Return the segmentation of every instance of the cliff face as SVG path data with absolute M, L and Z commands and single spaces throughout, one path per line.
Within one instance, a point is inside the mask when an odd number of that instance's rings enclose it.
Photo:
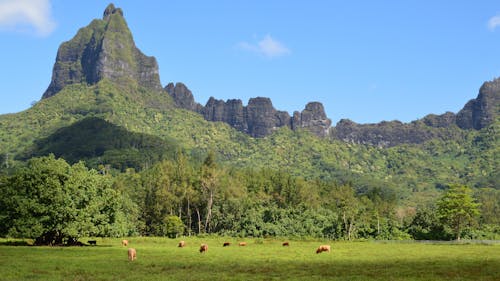
M 468 102 L 458 114 L 447 112 L 440 115 L 430 114 L 419 120 L 408 123 L 404 123 L 397 121 L 385 121 L 374 124 L 359 124 L 347 119 L 343 119 L 337 123 L 335 127 L 331 127 L 331 121 L 326 115 L 322 104 L 318 102 L 309 102 L 302 112 L 295 111 L 291 117 L 287 112 L 279 111 L 274 108 L 270 99 L 261 97 L 250 99 L 247 106 L 243 106 L 242 100 L 234 99 L 223 101 L 211 97 L 205 106 L 196 103 L 192 94 L 183 83 L 178 83 L 174 86 L 171 82 L 165 89 L 172 97 L 178 107 L 194 111 L 203 115 L 206 120 L 217 122 L 225 122 L 233 127 L 254 137 L 265 137 L 278 128 L 286 126 L 294 130 L 305 129 L 320 137 L 329 137 L 348 142 L 387 147 L 403 144 L 419 144 L 434 138 L 448 139 L 460 135 L 459 129 L 474 129 L 479 130 L 489 125 L 499 116 L 500 108 L 499 102 L 500 88 L 500 79 L 484 83 L 480 89 L 478 97 Z
M 422 143 L 434 138 L 448 139 L 460 134 L 459 128 L 466 130 L 474 129 L 477 130 L 483 129 L 493 123 L 500 113 L 500 78 L 489 82 L 485 82 L 481 87 L 477 98 L 471 100 L 456 114 L 451 112 L 447 112 L 441 115 L 429 114 L 422 119 L 409 123 L 402 123 L 398 121 L 384 122 L 373 124 L 357 124 L 349 120 L 341 120 L 332 130 L 332 136 L 343 141 L 367 144 L 385 147 L 393 146 L 406 143 Z
M 311 102 L 306 105 L 304 110 L 300 113 L 296 111 L 293 116 L 292 121 L 292 129 L 303 128 L 308 128 L 312 132 L 318 136 L 323 137 L 328 137 L 332 121 L 326 116 L 322 103 L 316 102 Z
M 191 92 L 184 84 L 180 83 L 175 84 L 171 83 L 164 88 L 171 96 L 178 107 L 197 112 L 204 116 L 205 120 L 216 122 L 224 122 L 236 129 L 255 137 L 264 137 L 271 134 L 275 129 L 285 126 L 295 130 L 298 129 L 306 129 L 319 136 L 324 137 L 328 135 L 331 122 L 326 115 L 322 104 L 318 102 L 309 103 L 301 113 L 295 112 L 292 118 L 287 112 L 276 110 L 269 98 L 261 97 L 251 98 L 247 106 L 243 106 L 243 102 L 238 99 L 232 99 L 225 101 L 216 99 L 211 97 L 204 107 L 196 103 Z
M 202 106 L 195 102 L 192 92 L 182 83 L 176 83 L 174 87 L 174 83 L 170 83 L 165 87 L 165 91 L 171 95 L 177 107 L 197 112 L 201 112 Z
M 153 90 L 162 90 L 159 78 L 158 66 L 155 58 L 146 56 L 136 47 L 130 31 L 124 19 L 122 10 L 110 4 L 104 12 L 102 20 L 94 20 L 86 27 L 80 29 L 75 37 L 61 45 L 58 51 L 50 85 L 41 98 L 47 98 L 54 95 L 67 85 L 75 83 L 81 83 L 94 84 L 105 78 L 115 82 L 131 82 Z
M 463 129 L 474 129 L 479 130 L 491 124 L 500 113 L 500 78 L 498 78 L 489 82 L 485 82 L 480 88 L 478 97 L 469 101 L 464 107 L 456 116 L 456 124 Z
M 421 143 L 433 138 L 449 138 L 458 128 L 479 130 L 493 123 L 499 115 L 500 78 L 484 83 L 480 89 L 477 98 L 470 101 L 456 114 L 450 112 L 440 115 L 430 114 L 422 119 L 409 123 L 402 123 L 398 121 L 384 122 L 376 124 L 357 124 L 349 120 L 341 120 L 335 127 L 331 128 L 331 121 L 326 115 L 322 104 L 318 102 L 308 103 L 303 111 L 295 111 L 291 117 L 288 112 L 276 110 L 269 98 L 259 97 L 250 99 L 246 107 L 241 100 L 231 99 L 226 101 L 210 98 L 204 107 L 196 102 L 190 90 L 183 83 L 170 83 L 163 90 L 160 84 L 158 66 L 155 58 L 146 56 L 136 47 L 131 33 L 123 16 L 123 11 L 111 4 L 105 10 L 102 18 L 93 21 L 86 27 L 80 29 L 73 39 L 62 44 L 58 51 L 51 82 L 42 98 L 48 98 L 56 94 L 67 85 L 79 83 L 95 84 L 104 79 L 123 85 L 136 85 L 160 92 L 167 91 L 178 107 L 199 113 L 208 121 L 224 122 L 238 130 L 254 137 L 264 137 L 281 127 L 288 127 L 294 130 L 305 129 L 320 137 L 330 137 L 346 141 L 387 147 L 407 143 Z

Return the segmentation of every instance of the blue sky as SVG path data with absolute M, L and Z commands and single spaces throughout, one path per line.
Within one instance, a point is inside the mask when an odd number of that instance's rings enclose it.
M 113 1 L 116 7 L 121 7 L 138 47 L 147 55 L 156 56 L 160 67 L 160 76 L 163 86 L 170 82 L 183 82 L 191 89 L 198 103 L 205 104 L 210 96 L 220 99 L 240 98 L 245 105 L 250 97 L 269 96 L 277 109 L 289 111 L 302 110 L 308 101 L 321 101 L 334 124 L 344 117 L 359 123 L 371 123 L 387 120 L 413 121 L 431 113 L 458 112 L 468 100 L 476 97 L 481 83 L 500 76 L 500 1 L 444 1 L 411 0 L 405 1 L 251 0 L 192 1 L 188 0 L 148 1 Z M 88 25 L 93 18 L 100 18 L 109 1 L 88 0 L 84 1 L 50 0 L 0 0 L 0 98 L 0 114 L 18 112 L 29 108 L 31 103 L 39 99 L 49 84 L 58 46 L 73 37 L 79 28 Z

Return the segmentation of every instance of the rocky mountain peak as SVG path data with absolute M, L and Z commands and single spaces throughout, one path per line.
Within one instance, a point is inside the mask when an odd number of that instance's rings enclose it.
M 322 137 L 325 137 L 329 135 L 329 132 L 332 122 L 327 116 L 324 110 L 323 105 L 319 102 L 311 102 L 306 105 L 305 109 L 301 112 L 299 117 L 298 113 L 294 114 L 293 124 L 292 128 L 299 127 L 308 129 L 315 134 Z
M 463 129 L 474 129 L 479 130 L 491 124 L 500 113 L 500 77 L 492 81 L 486 82 L 480 87 L 479 93 L 476 99 L 473 99 L 466 103 L 463 109 L 457 113 L 456 120 L 456 124 Z
M 118 14 L 122 16 L 123 18 L 123 10 L 122 12 L 121 8 L 115 8 L 114 4 L 112 3 L 110 3 L 106 8 L 103 14 L 103 20 L 108 21 L 111 15 L 114 14 Z
M 185 84 L 179 82 L 174 85 L 174 83 L 170 83 L 164 88 L 167 93 L 172 97 L 177 107 L 197 112 L 200 112 L 202 107 L 200 104 L 196 103 L 192 93 Z
M 59 48 L 53 70 L 52 80 L 42 98 L 47 98 L 56 94 L 67 85 L 80 83 L 95 84 L 103 79 L 108 79 L 114 82 L 124 84 L 134 83 L 140 86 L 158 91 L 162 89 L 159 78 L 158 65 L 155 58 L 146 56 L 136 47 L 131 33 L 123 16 L 123 11 L 111 4 L 104 11 L 102 20 L 94 20 L 88 26 L 81 28 L 72 39 L 62 44 Z
M 327 118 L 322 104 L 318 102 L 314 102 L 308 103 L 302 112 L 295 112 L 292 118 L 288 112 L 275 109 L 270 98 L 262 97 L 250 98 L 246 107 L 240 99 L 230 99 L 226 101 L 210 97 L 205 106 L 196 103 L 190 90 L 182 83 L 169 83 L 165 88 L 166 92 L 172 97 L 177 107 L 197 112 L 201 114 L 206 120 L 216 122 L 224 122 L 228 124 L 239 131 L 246 133 L 254 137 L 264 137 L 269 135 L 278 128 L 283 127 L 288 127 L 294 130 L 301 129 L 305 129 L 321 137 L 328 137 L 331 124 L 331 120 Z

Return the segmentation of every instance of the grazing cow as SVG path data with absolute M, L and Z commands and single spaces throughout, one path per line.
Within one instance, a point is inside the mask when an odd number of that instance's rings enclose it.
M 129 242 L 128 240 L 122 240 L 121 244 L 123 245 L 121 246 L 128 246 Z
M 96 242 L 98 241 L 94 240 L 88 240 L 89 245 L 96 245 Z
M 178 245 L 178 247 L 182 247 L 181 248 L 186 246 L 186 245 L 185 241 L 180 241 Z
M 241 246 L 245 246 L 248 244 L 245 242 L 241 242 L 237 245 Z
M 290 246 L 289 242 L 283 242 L 282 246 Z
M 330 252 L 330 245 L 321 245 L 317 248 L 316 252 L 317 254 L 323 252 Z
M 203 253 L 208 251 L 208 245 L 206 244 L 201 244 L 200 249 L 199 251 L 201 252 L 199 253 Z
M 136 250 L 133 248 L 129 248 L 128 251 L 128 258 L 131 262 L 132 261 L 136 259 Z
M 223 244 L 223 248 L 224 247 L 230 246 L 231 243 L 229 242 L 224 242 Z

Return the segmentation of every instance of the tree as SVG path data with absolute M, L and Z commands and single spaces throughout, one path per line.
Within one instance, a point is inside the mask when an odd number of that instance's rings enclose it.
M 179 217 L 174 215 L 171 215 L 164 218 L 164 235 L 165 235 L 171 238 L 176 238 L 176 237 L 184 232 L 184 225 L 182 221 Z
M 219 183 L 219 173 L 217 165 L 215 161 L 215 155 L 213 151 L 210 151 L 207 156 L 201 168 L 201 183 L 202 192 L 206 200 L 206 205 L 205 228 L 205 232 L 209 232 L 210 228 L 210 224 L 212 217 L 212 209 L 214 202 L 215 198 L 215 194 L 217 190 Z
M 408 228 L 408 232 L 414 239 L 419 240 L 435 240 L 448 239 L 450 238 L 448 233 L 446 233 L 442 224 L 439 220 L 437 216 L 437 212 L 435 207 L 429 206 L 427 207 L 422 207 L 418 209 L 415 216 L 410 224 Z
M 82 162 L 71 166 L 63 159 L 57 159 L 52 155 L 46 157 L 34 158 L 28 161 L 27 166 L 17 171 L 0 184 L 0 191 L 2 195 L 0 199 L 0 235 L 29 238 L 35 239 L 35 244 L 41 245 L 66 244 L 75 243 L 81 236 L 122 236 L 123 225 L 120 202 L 117 194 L 111 187 L 111 178 L 101 175 L 94 170 L 88 170 Z
M 475 203 L 471 195 L 472 191 L 468 186 L 452 185 L 441 197 L 437 202 L 437 210 L 439 219 L 446 225 L 453 229 L 455 235 L 457 240 L 460 240 L 462 231 L 464 227 L 474 222 L 479 213 L 479 204 Z
M 351 240 L 357 230 L 357 223 L 359 219 L 361 208 L 360 200 L 356 196 L 355 191 L 353 187 L 349 185 L 343 185 L 332 189 L 330 197 L 333 199 L 333 203 L 335 207 L 338 211 L 340 218 L 343 224 L 343 229 L 345 237 L 349 240 Z

